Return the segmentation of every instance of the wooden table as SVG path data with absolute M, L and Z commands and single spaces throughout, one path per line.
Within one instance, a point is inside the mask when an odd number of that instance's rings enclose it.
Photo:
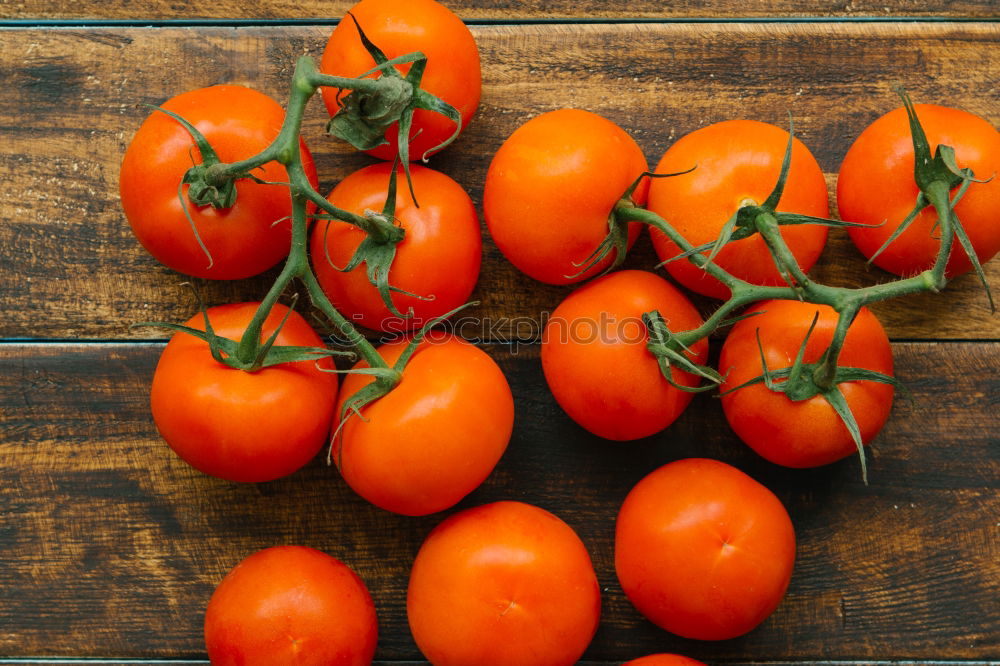
M 443 516 L 405 519 L 368 506 L 320 459 L 290 478 L 254 486 L 227 483 L 198 474 L 172 454 L 156 433 L 147 408 L 151 375 L 164 341 L 159 330 L 128 328 L 133 321 L 186 319 L 196 308 L 179 275 L 158 265 L 133 239 L 117 202 L 117 169 L 125 146 L 151 105 L 188 89 L 223 82 L 247 83 L 281 99 L 296 56 L 320 54 L 332 24 L 350 5 L 345 0 L 202 4 L 5 0 L 0 41 L 0 461 L 0 664 L 65 663 L 204 663 L 201 616 L 215 584 L 241 557 L 279 542 L 312 545 L 347 561 L 370 586 L 380 617 L 379 661 L 398 664 L 422 659 L 406 628 L 404 594 L 410 562 L 423 537 Z M 1000 659 L 1000 318 L 991 315 L 975 278 L 961 277 L 942 295 L 916 297 L 875 308 L 892 336 L 898 376 L 910 389 L 870 451 L 870 486 L 862 485 L 856 459 L 809 472 L 782 469 L 758 459 L 727 429 L 716 398 L 702 397 L 667 431 L 643 441 L 616 445 L 589 436 L 562 413 L 543 384 L 536 347 L 510 321 L 551 311 L 568 290 L 540 285 L 516 272 L 487 240 L 477 314 L 497 323 L 485 345 L 507 373 L 517 401 L 516 425 L 509 451 L 489 480 L 459 507 L 511 497 L 554 510 L 577 530 L 592 553 L 603 592 L 602 624 L 584 659 L 607 665 L 655 651 L 676 651 L 713 663 L 789 663 L 959 660 L 977 664 Z M 856 133 L 898 103 L 889 84 L 901 82 L 917 101 L 948 103 L 1000 124 L 1000 22 L 992 0 L 815 3 L 804 0 L 681 2 L 455 0 L 447 4 L 470 22 L 483 56 L 484 92 L 480 112 L 465 135 L 431 164 L 465 184 L 478 205 L 490 156 L 513 129 L 535 114 L 566 105 L 598 111 L 632 132 L 653 163 L 677 137 L 712 121 L 742 116 L 782 124 L 788 111 L 833 185 L 840 160 Z M 788 507 L 799 537 L 797 565 L 787 597 L 772 617 L 747 637 L 718 643 L 689 642 L 654 628 L 627 603 L 612 570 L 613 517 L 630 486 L 667 460 L 705 455 L 733 463 L 773 489 Z M 306 131 L 326 188 L 369 160 L 322 136 L 324 112 L 317 102 L 308 115 Z M 843 234 L 835 234 L 815 273 L 824 282 L 855 285 L 887 278 L 866 268 Z M 273 274 L 247 282 L 197 285 L 210 304 L 258 298 Z M 656 263 L 647 238 L 642 240 L 627 265 L 646 268 Z M 986 270 L 1000 291 L 1000 260 Z

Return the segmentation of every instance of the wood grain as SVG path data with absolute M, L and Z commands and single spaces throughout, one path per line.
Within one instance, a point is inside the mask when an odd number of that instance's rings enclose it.
M 729 432 L 715 399 L 701 396 L 671 429 L 632 444 L 612 444 L 587 435 L 564 416 L 545 388 L 535 348 L 488 348 L 507 373 L 518 404 L 515 431 L 509 450 L 490 479 L 459 506 L 513 498 L 554 510 L 576 529 L 590 549 L 603 591 L 602 624 L 585 659 L 610 663 L 656 651 L 676 651 L 706 660 L 817 661 L 827 659 L 990 659 L 1000 655 L 996 626 L 1000 615 L 1000 539 L 997 531 L 1000 473 L 998 343 L 896 343 L 897 374 L 911 388 L 912 402 L 902 400 L 870 451 L 871 486 L 862 485 L 856 459 L 813 471 L 785 470 L 759 460 Z M 404 594 L 409 564 L 423 537 L 443 516 L 407 519 L 373 508 L 355 496 L 320 459 L 289 478 L 266 484 L 240 485 L 204 477 L 177 459 L 155 433 L 147 408 L 149 383 L 161 345 L 142 343 L 0 344 L 0 595 L 0 655 L 203 659 L 200 626 L 204 605 L 224 572 L 259 547 L 295 542 L 324 549 L 352 565 L 372 589 L 382 626 L 378 657 L 389 662 L 421 659 L 406 628 Z M 743 638 L 717 643 L 688 642 L 656 629 L 632 610 L 614 578 L 612 540 L 614 515 L 630 486 L 667 460 L 705 455 L 733 463 L 773 489 L 789 509 L 798 534 L 798 561 L 787 599 L 763 626 Z
M 124 147 L 151 105 L 190 88 L 231 81 L 254 85 L 282 100 L 294 58 L 302 54 L 320 55 L 329 27 L 249 28 L 175 28 L 11 29 L 2 33 L 0 113 L 6 148 L 0 155 L 0 220 L 0 277 L 2 281 L 0 338 L 150 338 L 163 333 L 127 327 L 139 320 L 183 321 L 194 308 L 188 292 L 179 286 L 184 278 L 157 264 L 134 240 L 117 204 L 117 172 Z M 980 23 L 806 24 L 704 24 L 480 26 L 473 28 L 483 54 L 485 87 L 480 112 L 465 134 L 431 164 L 465 184 L 478 206 L 490 155 L 517 126 L 542 111 L 570 105 L 597 110 L 632 132 L 653 164 L 673 140 L 706 123 L 739 116 L 783 123 L 791 110 L 801 139 L 814 151 L 832 186 L 840 160 L 856 133 L 897 103 L 888 84 L 901 81 L 918 101 L 940 100 L 1000 122 L 996 72 L 1000 67 L 1000 24 Z M 896 339 L 1000 338 L 1000 319 L 991 316 L 975 279 L 958 279 L 948 298 L 917 297 L 877 308 Z M 542 285 L 519 274 L 487 241 L 476 315 L 491 321 L 494 337 L 505 340 L 515 334 L 512 318 L 536 318 L 553 308 L 568 290 Z M 370 160 L 321 136 L 324 112 L 318 103 L 310 109 L 305 130 L 327 187 Z M 821 279 L 846 285 L 888 279 L 877 270 L 866 271 L 848 240 L 836 237 L 816 270 Z M 259 298 L 273 274 L 253 281 L 199 285 L 209 303 Z M 642 241 L 629 263 L 649 268 L 656 262 L 647 241 Z M 995 261 L 987 270 L 996 284 L 1000 266 Z
M 986 18 L 998 16 L 996 6 L 988 0 L 959 0 L 952 2 L 941 0 L 841 0 L 819 3 L 802 0 L 771 0 L 750 3 L 727 0 L 659 2 L 655 0 L 444 0 L 443 4 L 466 20 L 487 19 L 509 21 L 560 18 L 596 19 L 665 18 L 672 19 L 734 17 L 754 18 L 767 17 L 965 17 Z M 305 1 L 273 0 L 251 3 L 223 0 L 210 3 L 181 4 L 164 0 L 151 0 L 140 5 L 126 0 L 108 2 L 56 0 L 14 0 L 3 5 L 0 15 L 5 18 L 32 19 L 52 18 L 57 19 L 177 19 L 208 18 L 231 19 L 337 19 L 355 4 L 355 0 Z

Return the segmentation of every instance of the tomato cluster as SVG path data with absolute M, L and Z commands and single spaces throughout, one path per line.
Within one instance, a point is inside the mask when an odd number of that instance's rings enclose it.
M 469 124 L 480 100 L 481 76 L 476 42 L 460 19 L 434 0 L 361 0 L 331 34 L 319 68 L 307 58 L 296 67 L 297 115 L 245 86 L 213 86 L 170 99 L 141 125 L 124 156 L 121 175 L 122 208 L 139 241 L 164 265 L 197 278 L 234 279 L 256 275 L 287 258 L 273 288 L 260 302 L 211 306 L 181 325 L 161 355 L 151 386 L 152 415 L 161 435 L 180 457 L 205 474 L 236 482 L 264 482 L 296 472 L 328 445 L 330 458 L 352 490 L 376 506 L 403 515 L 429 515 L 452 508 L 488 477 L 506 450 L 514 425 L 514 399 L 501 367 L 484 351 L 454 334 L 430 330 L 465 304 L 478 280 L 483 242 L 474 202 L 451 177 L 410 161 L 437 152 Z M 717 389 L 732 432 L 766 460 L 792 468 L 822 466 L 861 452 L 887 421 L 895 389 L 890 341 L 866 304 L 977 269 L 1000 250 L 1000 180 L 975 180 L 1000 171 L 1000 134 L 982 119 L 946 107 L 910 104 L 904 94 L 904 108 L 888 113 L 863 132 L 845 156 L 836 187 L 841 222 L 830 220 L 826 181 L 811 152 L 791 131 L 759 121 L 731 119 L 682 136 L 664 153 L 652 175 L 640 146 L 620 126 L 590 111 L 561 108 L 530 119 L 510 135 L 491 160 L 483 191 L 484 221 L 496 246 L 513 265 L 535 280 L 561 286 L 588 281 L 566 295 L 546 323 L 540 347 L 545 382 L 570 419 L 600 438 L 625 442 L 655 435 L 672 425 L 699 391 Z M 429 533 L 413 562 L 406 597 L 407 618 L 417 646 L 434 665 L 559 666 L 580 660 L 600 624 L 601 592 L 589 552 L 569 524 L 544 509 L 514 500 L 454 512 Z M 625 596 L 652 623 L 682 637 L 721 641 L 752 631 L 779 606 L 792 575 L 797 540 L 788 513 L 772 491 L 725 462 L 693 457 L 665 464 L 643 478 L 623 500 L 615 526 L 614 568 Z M 205 640 L 212 664 L 370 664 L 376 651 L 376 610 L 364 583 L 346 564 L 309 547 L 281 546 L 251 554 L 220 582 L 205 612 Z M 332 117 L 329 132 L 384 161 L 359 169 L 321 197 L 313 161 L 299 134 L 301 105 L 319 91 Z M 857 292 L 818 285 L 807 275 L 826 244 L 828 226 L 846 226 L 862 254 L 902 280 Z M 296 277 L 360 360 L 342 363 L 302 316 L 277 300 Z M 617 269 L 645 226 L 673 284 L 651 271 Z M 694 666 L 700 661 L 659 653 L 628 664 Z M 704 318 L 682 289 L 725 302 Z M 708 366 L 710 335 L 729 325 L 716 369 Z M 398 336 L 376 348 L 354 325 Z

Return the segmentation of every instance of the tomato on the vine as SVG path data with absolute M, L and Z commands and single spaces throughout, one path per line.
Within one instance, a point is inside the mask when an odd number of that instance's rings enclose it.
M 255 372 L 239 370 L 213 359 L 208 343 L 185 332 L 177 332 L 164 348 L 154 374 L 151 391 L 152 416 L 161 435 L 181 458 L 204 473 L 231 481 L 252 482 L 269 481 L 292 473 L 310 461 L 327 441 L 337 395 L 337 380 L 328 359 L 322 361 L 306 360 L 269 366 Z M 212 307 L 206 310 L 216 336 L 239 341 L 259 304 L 244 303 Z M 323 342 L 299 313 L 291 312 L 274 344 L 322 348 Z M 270 337 L 289 309 L 278 303 L 268 315 L 262 331 L 262 340 Z M 185 326 L 205 331 L 202 313 L 191 318 Z
M 377 620 L 373 602 L 363 581 L 344 563 L 320 551 L 302 546 L 277 546 L 258 551 L 243 560 L 227 574 L 214 591 L 205 613 L 204 632 L 209 659 L 214 666 L 274 666 L 278 664 L 294 664 L 298 666 L 366 666 L 372 663 L 377 641 Z
M 634 139 L 615 123 L 589 111 L 574 109 L 561 109 L 536 116 L 514 131 L 496 152 L 488 170 L 483 197 L 484 214 L 490 233 L 498 248 L 515 267 L 535 279 L 552 284 L 570 284 L 596 275 L 613 262 L 614 250 L 590 269 L 577 275 L 608 234 L 610 214 L 630 185 L 649 168 L 645 157 Z M 644 205 L 649 185 L 645 178 L 631 197 L 637 205 Z M 633 244 L 641 229 L 637 223 L 628 223 L 628 245 Z
M 364 263 L 348 273 L 337 269 L 347 265 L 366 233 L 360 229 L 342 221 L 319 221 L 312 230 L 311 257 L 318 280 L 332 302 L 345 317 L 376 330 L 399 332 L 419 328 L 432 319 L 451 311 L 466 302 L 478 279 L 482 250 L 481 230 L 474 205 L 462 187 L 445 174 L 413 164 L 410 170 L 419 208 L 414 202 L 399 166 L 395 219 L 405 231 L 405 238 L 396 245 L 396 252 L 388 278 L 389 285 L 416 296 L 392 291 L 391 298 L 398 311 L 405 315 L 412 309 L 412 317 L 402 318 L 390 312 L 378 291 L 369 279 Z M 366 210 L 381 211 L 386 199 L 392 165 L 380 162 L 355 172 L 336 185 L 327 199 L 338 207 L 360 215 Z
M 914 179 L 914 151 L 906 109 L 901 107 L 882 116 L 866 128 L 853 143 L 844 157 L 838 176 L 837 199 L 840 216 L 846 221 L 871 225 L 849 228 L 850 237 L 864 255 L 870 259 L 896 230 L 917 203 L 918 188 Z M 914 108 L 933 154 L 939 145 L 952 146 L 958 167 L 972 169 L 976 178 L 989 182 L 972 183 L 954 209 L 970 240 L 980 263 L 985 263 L 1000 250 L 1000 178 L 995 177 L 1000 171 L 1000 132 L 984 119 L 966 111 L 930 104 L 915 104 Z M 874 264 L 897 275 L 908 276 L 933 267 L 940 248 L 936 211 L 928 206 L 920 212 L 914 221 L 873 260 Z M 946 274 L 953 277 L 971 270 L 972 265 L 964 250 L 956 242 L 948 259 Z
M 697 310 L 677 288 L 653 273 L 635 270 L 622 270 L 597 279 L 575 290 L 553 311 L 544 331 L 541 353 L 542 366 L 547 383 L 557 401 L 570 417 L 585 429 L 601 437 L 619 441 L 636 439 L 657 433 L 671 424 L 690 403 L 693 394 L 671 385 L 663 375 L 657 359 L 647 348 L 649 337 L 642 315 L 656 309 L 674 334 L 694 329 L 703 324 Z M 673 367 L 671 371 L 675 384 L 694 387 L 698 385 L 697 377 Z M 691 346 L 691 359 L 700 364 L 707 360 L 708 343 L 703 339 Z
M 420 343 L 404 368 L 401 381 L 387 394 L 362 408 L 359 415 L 349 413 L 335 441 L 333 456 L 345 481 L 361 496 L 383 509 L 406 515 L 425 515 L 449 508 L 481 484 L 492 471 L 507 447 L 512 432 L 514 407 L 510 389 L 502 370 L 482 349 L 452 334 L 431 333 Z M 369 375 L 349 374 L 343 383 L 338 414 L 345 401 L 373 380 Z M 382 345 L 378 351 L 391 367 L 409 344 L 405 338 Z
M 772 300 L 751 306 L 750 311 L 760 313 L 736 323 L 727 336 L 720 355 L 719 371 L 727 379 L 721 388 L 724 413 L 735 433 L 761 456 L 774 463 L 799 468 L 828 464 L 857 452 L 857 447 L 842 419 L 822 395 L 795 402 L 784 393 L 772 391 L 763 383 L 732 389 L 762 375 L 761 348 L 769 371 L 792 367 L 814 318 L 818 316 L 802 357 L 804 363 L 817 363 L 829 346 L 837 324 L 837 314 L 828 306 L 789 300 Z M 892 350 L 884 329 L 870 309 L 862 308 L 849 327 L 837 361 L 839 366 L 867 369 L 891 377 L 893 370 Z M 864 380 L 838 383 L 857 424 L 864 444 L 870 442 L 885 424 L 892 406 L 894 390 L 893 384 Z
M 481 93 L 481 74 L 478 48 L 468 27 L 450 10 L 434 0 L 362 0 L 349 10 L 371 42 L 390 59 L 418 51 L 428 57 L 420 88 L 446 102 L 460 112 L 463 129 L 467 127 L 478 106 Z M 354 21 L 345 16 L 333 31 L 326 45 L 319 68 L 325 74 L 347 77 L 357 77 L 372 69 L 376 63 L 363 45 Z M 417 160 L 452 136 L 455 130 L 455 123 L 444 115 L 418 108 L 414 113 L 410 136 L 410 160 Z M 391 159 L 397 155 L 398 129 L 395 123 L 387 130 L 385 138 L 389 142 L 366 152 L 380 159 Z M 339 99 L 344 93 L 336 89 L 324 88 L 320 91 L 329 112 L 334 115 L 340 108 Z M 396 67 L 404 75 L 409 71 L 411 64 Z
M 788 140 L 788 132 L 772 124 L 750 120 L 729 120 L 709 125 L 685 135 L 666 151 L 656 169 L 657 173 L 679 172 L 695 167 L 690 173 L 668 178 L 655 178 L 650 186 L 648 208 L 662 217 L 695 247 L 717 240 L 726 222 L 742 206 L 764 204 L 777 183 Z M 829 214 L 827 189 L 822 170 L 806 146 L 795 137 L 787 181 L 775 210 L 823 218 Z M 761 236 L 757 235 L 730 242 L 712 260 L 734 276 L 755 284 L 776 285 L 784 283 Z M 803 270 L 808 271 L 820 256 L 827 238 L 827 227 L 815 224 L 782 226 L 782 235 Z M 684 258 L 665 264 L 667 272 L 684 286 L 700 294 L 721 299 L 729 296 L 729 288 Z M 665 234 L 653 228 L 651 236 L 657 255 L 665 262 L 682 252 Z
M 795 533 L 787 511 L 771 491 L 741 471 L 725 463 L 707 459 L 686 459 L 663 465 L 640 481 L 628 494 L 617 516 L 615 539 L 615 568 L 624 593 L 641 613 L 658 626 L 680 636 L 703 640 L 724 640 L 745 634 L 760 624 L 777 608 L 790 581 L 795 555 Z
M 128 146 L 122 163 L 119 186 L 124 213 L 140 243 L 161 263 L 181 273 L 201 278 L 238 279 L 253 276 L 275 265 L 288 254 L 291 241 L 291 200 L 288 189 L 280 185 L 290 180 L 283 165 L 271 161 L 252 173 L 256 178 L 276 184 L 262 184 L 246 178 L 236 180 L 236 204 L 224 209 L 194 205 L 187 196 L 188 184 L 183 186 L 184 198 L 177 196 L 186 170 L 203 160 L 189 131 L 173 117 L 155 110 L 143 123 Z M 235 162 L 259 154 L 278 136 L 286 111 L 272 98 L 255 90 L 237 85 L 219 85 L 186 92 L 166 101 L 161 107 L 182 117 L 202 133 L 223 163 Z M 315 188 L 317 180 L 312 158 L 300 139 L 303 162 L 309 180 Z M 194 232 L 185 209 L 198 229 Z
M 407 594 L 407 614 L 411 631 L 420 650 L 434 666 L 569 666 L 576 663 L 589 644 L 598 626 L 601 602 L 598 582 L 587 549 L 571 527 L 550 512 L 522 502 L 505 501 L 472 508 L 450 516 L 430 533 L 417 554 L 411 572 Z

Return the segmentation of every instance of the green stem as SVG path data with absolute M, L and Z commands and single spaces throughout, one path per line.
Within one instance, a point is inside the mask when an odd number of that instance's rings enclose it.
M 694 246 L 661 217 L 654 212 L 638 207 L 626 200 L 622 200 L 615 207 L 614 212 L 624 220 L 641 222 L 656 228 L 662 232 L 684 252 L 688 252 L 694 249 Z M 733 276 L 713 262 L 709 262 L 708 258 L 699 252 L 688 257 L 687 259 L 699 267 L 704 268 L 707 272 L 732 290 L 749 283 Z
M 825 352 L 821 361 L 814 372 L 813 381 L 820 388 L 826 390 L 833 388 L 836 384 L 837 362 L 849 328 L 863 305 L 859 299 L 848 299 L 842 303 L 838 311 L 838 321 L 830 344 Z
M 372 368 L 389 368 L 387 364 L 372 344 L 346 319 L 340 314 L 326 296 L 313 273 L 308 256 L 308 203 L 314 202 L 332 215 L 349 218 L 343 221 L 351 223 L 361 222 L 362 229 L 380 231 L 375 222 L 334 207 L 314 190 L 304 168 L 299 137 L 305 106 L 319 88 L 310 81 L 316 76 L 315 63 L 309 57 L 301 57 L 297 63 L 291 86 L 291 93 L 284 123 L 274 142 L 260 154 L 237 163 L 224 165 L 231 173 L 242 172 L 248 167 L 276 159 L 285 165 L 291 186 L 292 210 L 292 235 L 290 251 L 283 269 L 265 296 L 240 340 L 237 353 L 239 360 L 247 364 L 262 360 L 254 358 L 259 354 L 261 333 L 266 318 L 290 282 L 297 278 L 303 283 L 312 301 L 330 320 L 341 334 Z

